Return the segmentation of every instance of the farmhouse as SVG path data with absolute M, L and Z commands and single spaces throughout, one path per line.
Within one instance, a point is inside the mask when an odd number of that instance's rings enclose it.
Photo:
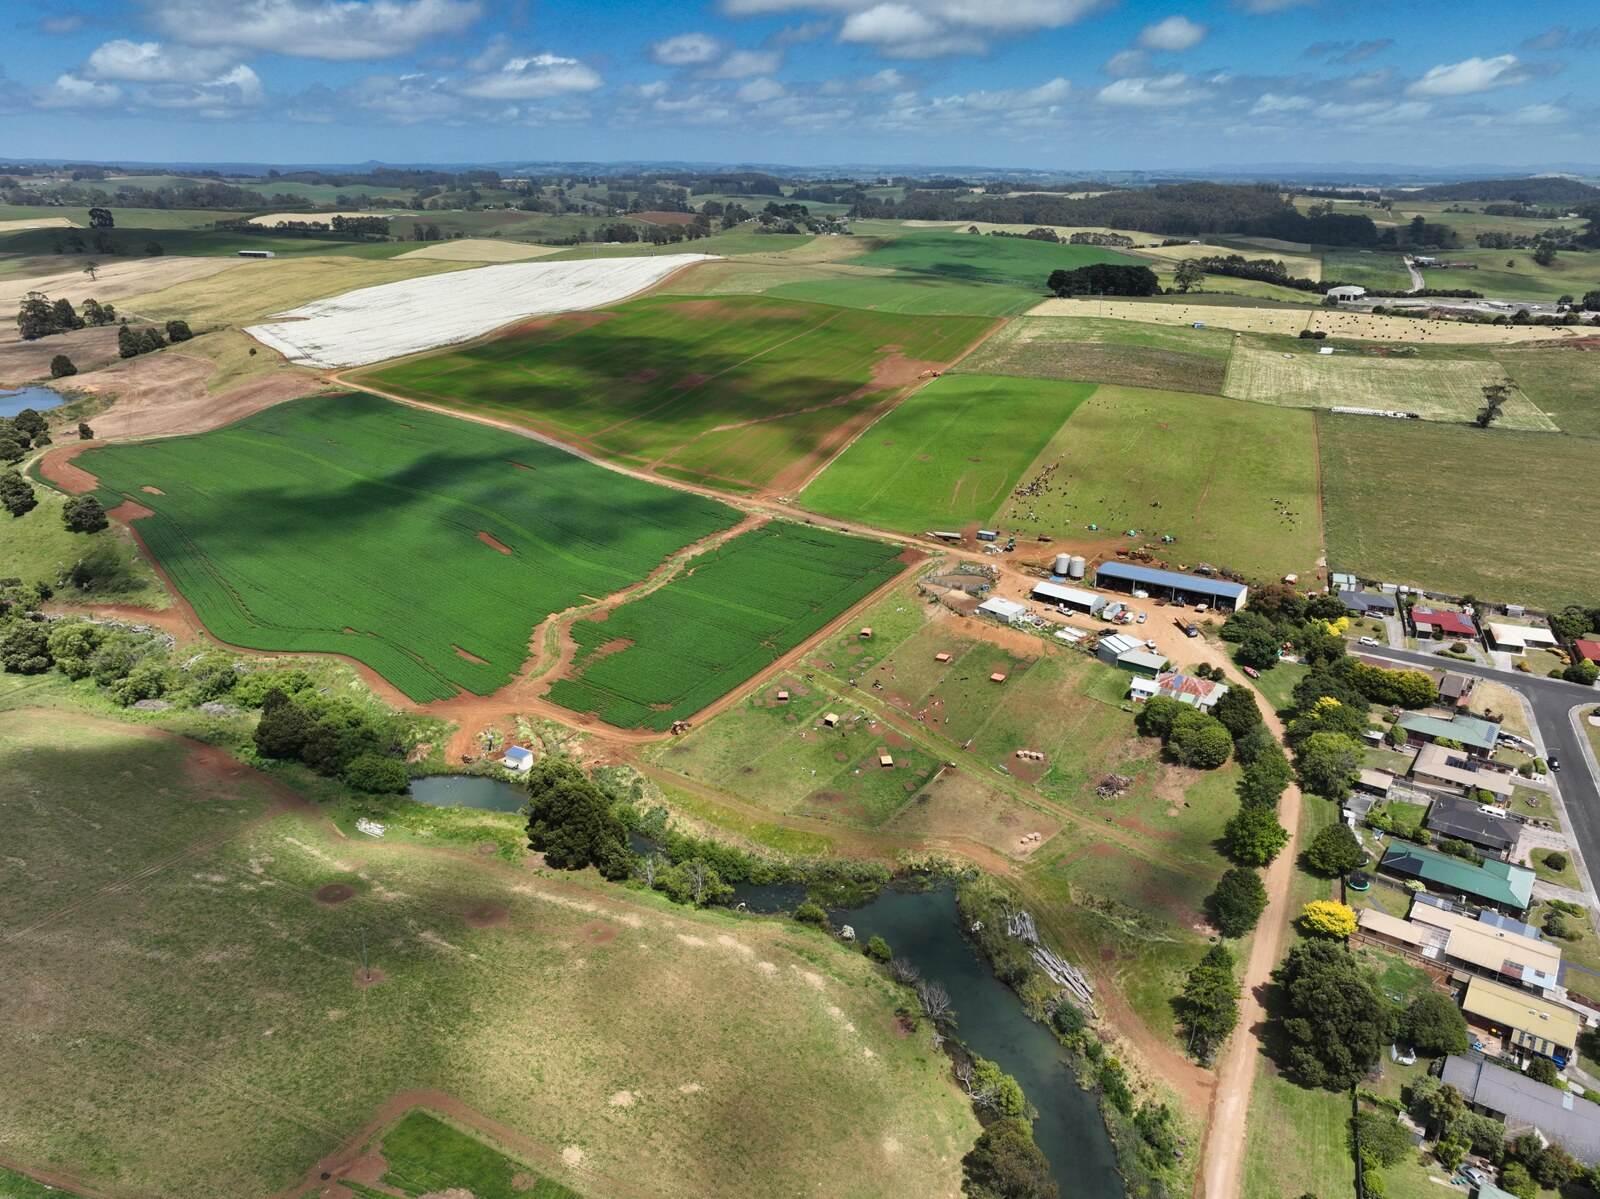
M 1469 716 L 1461 715 L 1446 719 L 1417 712 L 1408 712 L 1399 717 L 1397 724 L 1406 732 L 1409 744 L 1418 747 L 1441 740 L 1457 742 L 1470 756 L 1486 759 L 1491 755 L 1497 743 L 1500 727 L 1492 722 Z
M 1107 604 L 1106 598 L 1084 589 L 1069 587 L 1047 582 L 1042 582 L 1035 585 L 1031 593 L 1033 599 L 1069 608 L 1090 615 L 1100 612 Z
M 1431 803 L 1425 823 L 1427 828 L 1438 835 L 1466 841 L 1498 856 L 1507 856 L 1518 840 L 1519 827 L 1502 813 L 1474 802 L 1451 798 L 1440 798 Z
M 1447 791 L 1454 795 L 1471 794 L 1486 791 L 1492 796 L 1508 799 L 1514 790 L 1511 775 L 1485 766 L 1482 760 L 1468 756 L 1462 751 L 1450 749 L 1430 743 L 1420 749 L 1413 763 L 1411 774 L 1415 782 L 1430 789 Z M 1439 803 L 1450 803 L 1455 801 L 1442 799 Z
M 1456 1089 L 1470 1108 L 1505 1122 L 1507 1140 L 1533 1129 L 1549 1141 L 1560 1145 L 1585 1165 L 1600 1162 L 1600 1105 L 1529 1078 L 1525 1074 L 1494 1064 L 1477 1055 L 1451 1055 L 1445 1062 L 1441 1080 Z
M 1468 984 L 1462 1007 L 1470 1025 L 1504 1037 L 1507 1047 L 1518 1054 L 1550 1057 L 1563 1067 L 1572 1053 L 1582 1026 L 1580 1018 L 1574 1010 L 1538 998 L 1525 990 L 1508 987 L 1482 978 L 1473 978 Z
M 1331 288 L 1325 293 L 1327 300 L 1335 304 L 1340 304 L 1358 301 L 1364 298 L 1367 293 L 1364 287 L 1353 285 L 1344 285 Z
M 1519 655 L 1523 654 L 1529 646 L 1556 646 L 1558 641 L 1555 635 L 1547 628 L 1524 626 L 1495 622 L 1487 622 L 1486 626 L 1493 650 Z
M 516 773 L 528 773 L 534 764 L 535 756 L 532 750 L 519 746 L 510 746 L 505 751 L 499 762 L 502 767 Z
M 1420 882 L 1433 892 L 1470 899 L 1507 911 L 1524 912 L 1530 904 L 1535 876 L 1533 870 L 1492 859 L 1478 865 L 1405 842 L 1393 841 L 1387 848 L 1379 864 L 1379 869 L 1400 877 Z
M 1135 679 L 1131 687 L 1132 699 L 1143 700 L 1160 695 L 1197 708 L 1209 712 L 1229 689 L 1226 684 L 1173 671 L 1163 671 L 1151 679 Z
M 1355 616 L 1374 615 L 1383 616 L 1396 614 L 1397 602 L 1394 596 L 1378 592 L 1345 589 L 1339 591 L 1338 597 L 1349 613 Z
M 1411 615 L 1418 636 L 1432 636 L 1436 638 L 1474 638 L 1478 633 L 1470 618 L 1459 612 L 1416 607 L 1412 609 Z
M 1152 594 L 1187 603 L 1202 603 L 1230 611 L 1244 608 L 1248 587 L 1241 583 L 1147 567 L 1118 561 L 1106 561 L 1095 567 L 1096 585 L 1107 588 L 1126 591 L 1145 590 Z
M 1023 604 L 1000 597 L 992 597 L 978 606 L 977 611 L 1009 625 L 1018 623 L 1027 613 L 1027 608 Z

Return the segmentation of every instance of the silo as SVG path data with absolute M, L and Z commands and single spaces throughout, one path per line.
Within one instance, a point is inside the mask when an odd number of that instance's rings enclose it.
M 1073 555 L 1070 560 L 1068 573 L 1071 578 L 1078 579 L 1082 579 L 1085 575 L 1087 563 L 1085 557 L 1080 555 Z
M 1069 574 L 1071 566 L 1072 558 L 1070 554 L 1062 553 L 1055 556 L 1052 572 L 1058 576 L 1065 576 Z

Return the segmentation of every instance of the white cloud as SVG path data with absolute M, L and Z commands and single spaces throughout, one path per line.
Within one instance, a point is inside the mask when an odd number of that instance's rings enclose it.
M 460 33 L 476 21 L 483 11 L 479 0 L 240 0 L 221 10 L 213 0 L 154 0 L 151 16 L 157 28 L 175 40 L 193 45 L 215 46 L 308 58 L 342 61 L 391 57 L 411 50 L 432 38 Z
M 1104 65 L 1103 69 L 1106 74 L 1116 77 L 1145 74 L 1149 66 L 1148 56 L 1144 51 L 1136 49 L 1126 49 L 1112 56 Z
M 839 33 L 839 42 L 872 45 L 886 56 L 904 58 L 928 58 L 961 53 L 981 53 L 985 48 L 984 40 L 969 33 L 951 31 L 941 21 L 907 3 L 880 3 L 846 18 Z
M 668 89 L 668 84 L 662 80 L 658 80 L 635 86 L 630 89 L 633 94 L 644 99 L 655 99 L 665 95 Z
M 74 12 L 69 12 L 40 18 L 37 26 L 40 31 L 51 35 L 62 36 L 79 31 L 88 23 L 85 14 Z
M 148 83 L 199 82 L 215 77 L 228 68 L 233 56 L 222 50 L 184 49 L 177 52 L 154 41 L 141 42 L 119 39 L 102 44 L 90 54 L 83 71 L 86 76 L 98 80 Z
M 1324 120 L 1368 126 L 1410 124 L 1427 118 L 1432 113 L 1432 105 L 1424 101 L 1409 101 L 1395 102 L 1376 100 L 1354 103 L 1328 102 L 1316 107 L 1315 116 Z
M 651 48 L 651 58 L 659 64 L 676 67 L 702 65 L 713 61 L 721 55 L 723 47 L 717 39 L 705 33 L 693 32 L 674 36 L 654 43 Z
M 846 15 L 838 36 L 840 42 L 872 46 L 887 57 L 910 59 L 985 52 L 990 35 L 1016 35 L 1070 25 L 1093 11 L 1107 6 L 1112 0 L 1012 0 L 996 4 L 987 0 L 721 0 L 722 12 L 732 16 L 755 16 L 806 10 Z
M 37 106 L 47 108 L 93 108 L 115 103 L 121 99 L 121 90 L 113 85 L 86 80 L 70 73 L 63 73 L 51 84 L 40 91 L 36 97 Z
M 401 124 L 411 124 L 454 119 L 465 109 L 462 101 L 450 91 L 447 80 L 420 72 L 396 76 L 383 75 L 369 76 L 360 80 L 349 89 L 349 99 L 358 106 Z
M 1556 105 L 1545 103 L 1524 105 L 1504 118 L 1504 122 L 1511 125 L 1528 126 L 1551 125 L 1565 122 L 1569 115 L 1567 111 Z
M 1192 21 L 1181 15 L 1175 15 L 1145 27 L 1141 32 L 1138 39 L 1139 46 L 1152 50 L 1177 52 L 1190 49 L 1205 38 L 1207 31 L 1205 26 Z
M 592 91 L 600 87 L 603 81 L 599 73 L 577 59 L 543 53 L 509 58 L 497 71 L 470 80 L 458 88 L 462 94 L 482 99 L 517 100 L 542 99 L 560 95 Z
M 1284 95 L 1268 92 L 1260 96 L 1250 110 L 1250 116 L 1261 116 L 1282 113 L 1304 111 L 1312 107 L 1313 102 L 1306 97 L 1295 95 Z
M 885 68 L 869 75 L 859 77 L 830 79 L 821 84 L 818 90 L 824 95 L 835 96 L 857 93 L 877 94 L 905 89 L 911 85 L 909 78 L 896 68 Z
M 1452 64 L 1441 64 L 1430 69 L 1407 89 L 1409 94 L 1427 96 L 1455 96 L 1473 94 L 1526 81 L 1529 76 L 1521 67 L 1515 55 L 1507 54 L 1486 59 L 1474 57 Z
M 1200 98 L 1201 93 L 1188 85 L 1188 77 L 1180 72 L 1157 77 L 1132 77 L 1118 80 L 1101 89 L 1097 96 L 1100 102 L 1116 106 L 1154 108 L 1181 105 Z
M 773 100 L 785 95 L 785 87 L 773 79 L 764 77 L 751 80 L 740 87 L 736 93 L 738 100 L 747 103 L 761 103 Z
M 778 51 L 736 50 L 729 54 L 719 63 L 701 72 L 702 78 L 733 80 L 773 74 L 782 65 L 783 55 Z
M 1236 0 L 1237 6 L 1246 12 L 1258 15 L 1270 14 L 1311 3 L 1314 0 Z
M 259 107 L 265 101 L 265 92 L 260 79 L 248 65 L 239 64 L 215 78 L 198 85 L 155 85 L 142 92 L 135 103 L 157 108 L 193 110 L 207 117 L 220 118 L 235 114 L 241 110 Z

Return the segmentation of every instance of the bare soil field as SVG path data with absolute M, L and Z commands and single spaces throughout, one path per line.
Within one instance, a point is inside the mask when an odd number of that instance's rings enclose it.
M 415 216 L 415 213 L 386 210 L 379 212 L 346 211 L 332 212 L 281 212 L 258 215 L 250 218 L 249 223 L 269 228 L 282 224 L 298 222 L 319 222 L 331 224 L 333 217 L 358 218 L 378 216 L 390 217 Z
M 93 371 L 118 360 L 116 327 L 87 328 L 25 342 L 13 326 L 0 326 L 0 388 L 49 378 L 51 358 L 59 354 L 66 354 L 81 372 Z M 77 388 L 79 379 L 73 378 L 69 384 Z
M 0 234 L 40 228 L 68 228 L 75 227 L 75 223 L 66 217 L 36 217 L 23 219 L 0 220 Z
M 236 260 L 220 257 L 191 257 L 165 256 L 123 261 L 102 261 L 96 273 L 98 278 L 91 280 L 81 267 L 90 260 L 88 256 L 70 269 L 41 274 L 0 277 L 0 309 L 14 310 L 28 291 L 42 291 L 53 300 L 67 298 L 76 306 L 88 298 L 121 303 L 127 298 L 176 284 L 213 275 L 239 265 Z
M 1238 249 L 1205 243 L 1197 244 L 1185 243 L 1171 246 L 1150 245 L 1139 247 L 1138 253 L 1173 263 L 1180 261 L 1208 257 L 1222 257 L 1242 253 Z M 1316 280 L 1322 279 L 1322 259 L 1314 255 L 1299 255 L 1287 253 L 1273 253 L 1271 257 L 1282 262 L 1291 275 Z M 1261 255 L 1246 254 L 1247 258 Z
M 429 260 L 471 263 L 490 263 L 522 261 L 560 252 L 560 247 L 548 246 L 489 238 L 461 238 L 436 243 L 396 256 L 406 260 Z
M 1246 332 L 1297 335 L 1303 329 L 1324 330 L 1330 338 L 1380 342 L 1412 342 L 1438 344 L 1504 344 L 1583 337 L 1582 331 L 1570 327 L 1500 326 L 1382 316 L 1334 310 L 1179 304 L 1084 298 L 1050 298 L 1030 309 L 1027 315 L 1042 317 L 1098 317 L 1158 324 L 1192 325 L 1201 321 L 1207 326 Z

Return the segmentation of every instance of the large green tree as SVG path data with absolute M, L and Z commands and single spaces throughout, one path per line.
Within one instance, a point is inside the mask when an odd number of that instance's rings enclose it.
M 1183 765 L 1201 769 L 1214 769 L 1223 765 L 1232 752 L 1233 742 L 1228 730 L 1213 716 L 1190 707 L 1175 720 L 1167 740 L 1167 749 L 1174 759 Z
M 1238 1004 L 1240 987 L 1233 970 L 1234 962 L 1232 954 L 1224 945 L 1212 946 L 1186 977 L 1184 989 L 1176 1006 L 1191 1050 L 1201 1061 L 1208 1061 L 1237 1025 L 1239 1013 Z
M 1294 947 L 1273 975 L 1279 990 L 1289 1069 L 1307 1085 L 1343 1091 L 1355 1086 L 1377 1063 L 1391 1029 L 1392 1014 L 1370 977 L 1340 941 L 1311 940 Z
M 1333 732 L 1317 732 L 1301 743 L 1297 750 L 1296 767 L 1300 783 L 1306 790 L 1333 800 L 1341 800 L 1349 795 L 1358 776 L 1363 758 L 1363 749 L 1360 742 L 1345 734 Z
M 1268 902 L 1267 892 L 1259 874 L 1256 870 L 1244 867 L 1234 867 L 1226 871 L 1207 902 L 1210 918 L 1223 935 L 1241 938 L 1254 928 Z
M 1460 1009 L 1449 995 L 1430 989 L 1417 996 L 1405 1010 L 1399 1022 L 1401 1034 L 1423 1055 L 1433 1057 L 1465 1052 L 1469 1042 L 1467 1025 Z
M 13 518 L 23 516 L 37 505 L 37 499 L 33 486 L 30 481 L 15 470 L 7 469 L 0 472 L 0 504 Z
M 1341 822 L 1319 830 L 1305 851 L 1306 864 L 1314 871 L 1328 877 L 1336 877 L 1346 873 L 1360 865 L 1365 855 L 1355 834 L 1347 825 Z
M 1212 713 L 1227 729 L 1236 742 L 1262 724 L 1263 720 L 1257 701 L 1251 691 L 1241 686 L 1230 686 L 1213 707 Z
M 1224 836 L 1229 854 L 1235 861 L 1248 866 L 1267 866 L 1288 843 L 1289 833 L 1278 821 L 1272 809 L 1261 807 L 1244 807 L 1225 825 Z
M 91 495 L 83 495 L 67 500 L 62 511 L 63 521 L 68 531 L 76 533 L 95 533 L 108 528 L 108 516 L 97 498 Z
M 1059 1199 L 1059 1188 L 1051 1176 L 1051 1165 L 1034 1142 L 1030 1128 L 1024 1120 L 1008 1118 L 997 1120 L 984 1129 L 973 1148 L 962 1159 L 964 1185 L 962 1193 L 970 1199 Z
M 528 831 L 530 847 L 544 854 L 546 863 L 559 869 L 580 869 L 593 865 L 609 879 L 627 878 L 631 868 L 625 826 L 612 810 L 611 801 L 572 759 L 556 755 L 548 755 L 534 765 L 525 783 L 530 796 Z

